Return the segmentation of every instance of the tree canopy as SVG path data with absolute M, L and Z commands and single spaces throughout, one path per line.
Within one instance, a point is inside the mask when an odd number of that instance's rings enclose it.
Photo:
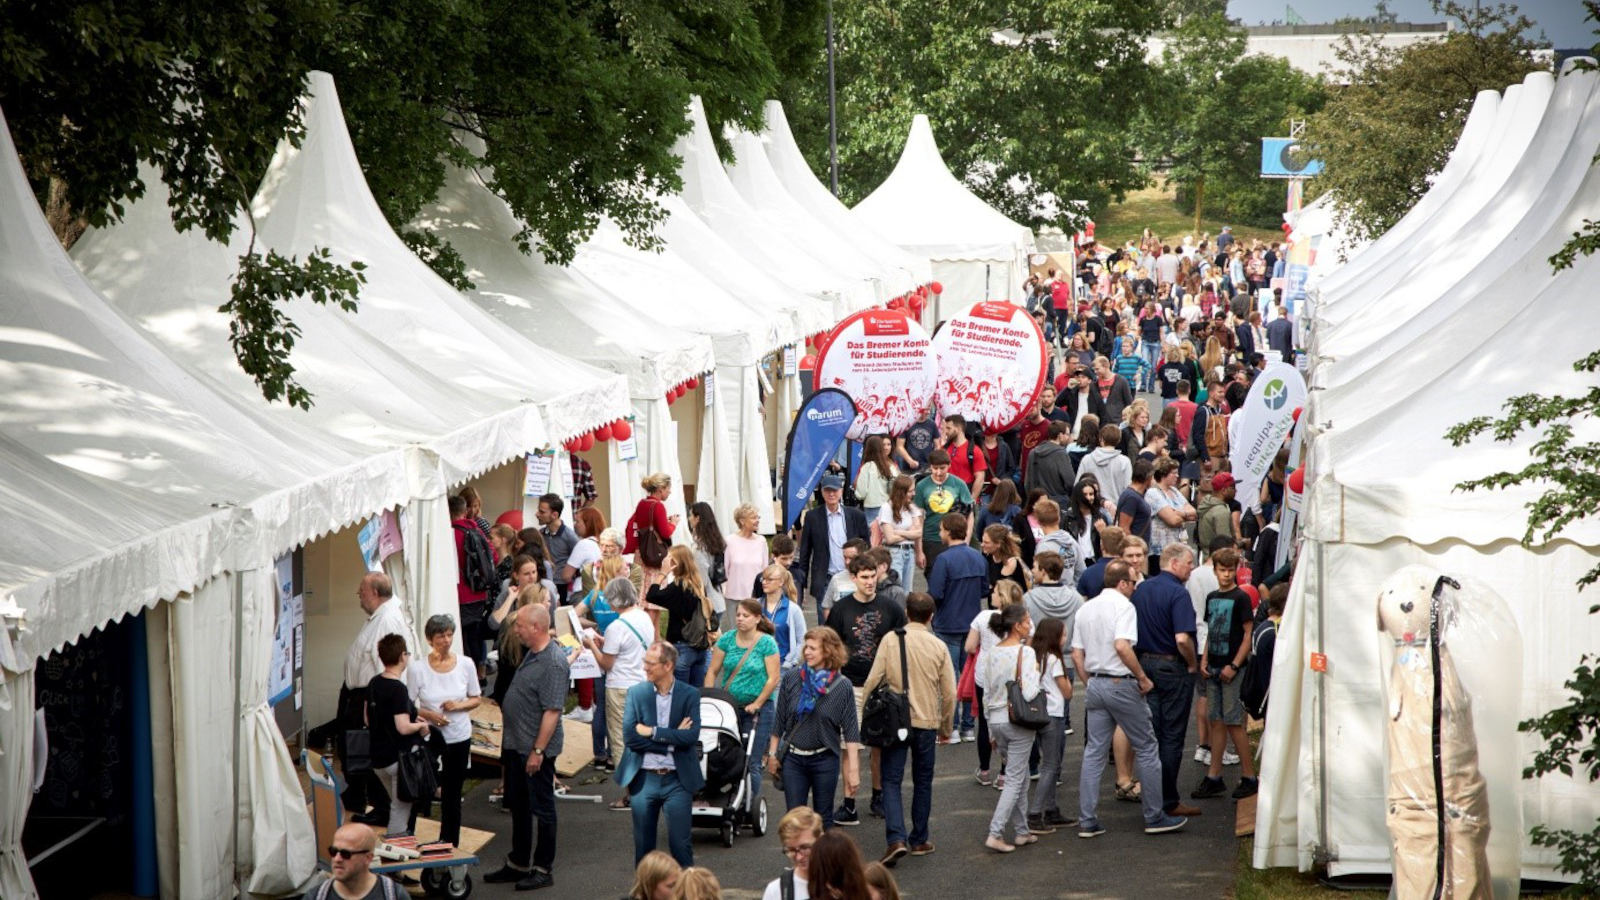
M 1501 91 L 1543 65 L 1531 52 L 1535 47 L 1526 36 L 1533 23 L 1506 4 L 1475 9 L 1448 1 L 1437 8 L 1461 26 L 1439 38 L 1396 49 L 1384 46 L 1370 35 L 1344 39 L 1337 53 L 1344 68 L 1334 78 L 1348 83 L 1333 92 L 1326 106 L 1309 120 L 1301 142 L 1310 155 L 1325 162 L 1325 173 L 1310 182 L 1307 199 L 1336 191 L 1344 223 L 1356 238 L 1372 239 L 1390 228 L 1419 200 L 1454 148 L 1476 93 L 1483 90 Z

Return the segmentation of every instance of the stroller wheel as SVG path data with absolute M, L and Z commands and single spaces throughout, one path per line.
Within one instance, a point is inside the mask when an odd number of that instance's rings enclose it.
M 722 844 L 726 849 L 734 847 L 735 829 L 732 822 L 726 821 L 721 825 L 720 834 Z
M 757 837 L 765 836 L 768 826 L 768 810 L 766 797 L 758 798 L 757 807 L 751 819 L 752 834 Z

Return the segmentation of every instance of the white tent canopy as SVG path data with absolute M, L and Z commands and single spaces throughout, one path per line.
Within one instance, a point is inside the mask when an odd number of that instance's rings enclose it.
M 1432 224 L 1452 239 L 1427 243 L 1433 252 L 1408 258 L 1401 248 L 1386 258 L 1421 280 L 1412 286 L 1429 302 L 1385 322 L 1396 334 L 1367 342 L 1378 358 L 1337 388 L 1314 393 L 1309 413 L 1318 412 L 1309 456 L 1303 546 L 1275 660 L 1254 857 L 1257 866 L 1296 865 L 1304 869 L 1325 853 L 1331 875 L 1389 872 L 1389 838 L 1384 817 L 1382 669 L 1372 610 L 1379 582 L 1404 564 L 1423 563 L 1489 584 L 1511 605 L 1521 635 L 1523 692 L 1517 719 L 1535 716 L 1563 700 L 1563 685 L 1582 654 L 1600 643 L 1600 626 L 1576 594 L 1576 582 L 1600 554 L 1600 521 L 1574 521 L 1555 540 L 1523 548 L 1527 509 L 1542 487 L 1459 493 L 1456 483 L 1525 465 L 1534 437 L 1503 443 L 1483 438 L 1456 449 L 1443 438 L 1449 426 L 1500 409 L 1508 398 L 1531 390 L 1575 396 L 1593 389 L 1592 376 L 1572 371 L 1571 363 L 1594 350 L 1594 330 L 1572 324 L 1589 320 L 1600 258 L 1581 256 L 1572 268 L 1553 274 L 1547 260 L 1593 213 L 1600 177 L 1590 164 L 1600 143 L 1600 109 L 1593 73 L 1567 73 L 1558 82 L 1542 123 L 1492 200 L 1456 208 L 1461 219 L 1447 218 L 1453 203 L 1435 203 Z M 1515 784 L 1523 825 L 1584 830 L 1600 815 L 1600 799 L 1590 787 L 1559 775 Z M 1553 852 L 1523 844 L 1522 877 L 1562 881 Z M 1396 303 L 1379 290 L 1346 295 L 1357 316 L 1371 305 Z M 1303 661 L 1314 651 L 1329 657 L 1326 675 L 1309 674 Z M 1540 745 L 1535 736 L 1521 735 L 1516 753 L 1524 765 Z M 1314 365 L 1336 374 L 1349 360 L 1318 359 Z M 1594 441 L 1600 430 L 1585 422 L 1574 439 Z M 1457 241 L 1477 247 L 1472 259 L 1460 258 Z M 1456 660 L 1460 664 L 1493 667 L 1495 659 Z M 1501 111 L 1520 102 L 1513 86 Z M 1536 79 L 1519 93 L 1537 99 Z
M 890 177 L 852 210 L 857 217 L 890 241 L 919 257 L 931 258 L 934 278 L 943 284 L 944 292 L 935 300 L 940 321 L 972 302 L 993 299 L 1019 300 L 1027 271 L 1027 256 L 1035 248 L 1031 231 L 984 203 L 949 171 L 937 146 L 928 118 L 920 113 L 914 117 L 904 149 Z
M 305 114 L 305 138 L 300 148 L 282 144 L 254 205 L 263 244 L 286 255 L 303 256 L 316 247 L 327 247 L 338 261 L 364 261 L 368 266 L 356 323 L 370 333 L 405 350 L 413 360 L 463 388 L 502 400 L 507 406 L 532 400 L 542 415 L 545 433 L 520 435 L 515 453 L 554 444 L 628 414 L 627 379 L 535 347 L 454 290 L 420 261 L 390 228 L 365 182 L 351 144 L 331 76 L 313 72 Z
M 886 284 L 890 296 L 900 295 L 932 280 L 932 269 L 927 257 L 918 257 L 900 248 L 850 214 L 850 210 L 820 182 L 803 157 L 788 124 L 782 103 L 770 99 L 765 106 L 766 123 L 765 144 L 768 158 L 779 181 L 795 201 L 823 225 L 889 269 Z
M 683 202 L 732 248 L 735 255 L 769 273 L 773 279 L 793 290 L 831 299 L 834 321 L 873 304 L 877 300 L 875 287 L 858 274 L 836 270 L 831 261 L 818 259 L 793 242 L 793 235 L 777 229 L 773 222 L 752 208 L 731 182 L 719 158 L 700 98 L 692 97 L 688 113 L 692 129 L 677 142 L 673 152 L 682 159 Z

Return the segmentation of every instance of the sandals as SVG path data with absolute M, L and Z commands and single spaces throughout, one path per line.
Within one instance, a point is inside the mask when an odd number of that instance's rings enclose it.
M 1128 785 L 1118 785 L 1115 790 L 1115 798 L 1120 801 L 1135 802 L 1140 802 L 1142 799 L 1142 785 L 1138 782 L 1134 782 Z
M 625 795 L 608 804 L 608 809 L 612 811 L 627 811 L 631 809 L 631 802 L 629 796 Z

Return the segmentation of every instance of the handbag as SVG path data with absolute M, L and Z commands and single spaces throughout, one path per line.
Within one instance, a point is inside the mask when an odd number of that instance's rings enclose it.
M 1008 716 L 1011 723 L 1019 727 L 1038 731 L 1050 724 L 1050 719 L 1045 691 L 1039 690 L 1032 699 L 1026 699 L 1020 682 L 1021 647 L 1019 645 L 1013 679 L 1006 683 L 1006 689 Z
M 911 726 L 906 634 L 902 628 L 895 632 L 900 638 L 900 664 L 902 691 L 895 691 L 886 680 L 872 691 L 865 700 L 860 725 L 862 743 L 872 747 L 885 748 L 897 746 L 909 739 Z
M 347 780 L 353 775 L 372 771 L 371 752 L 371 735 L 369 730 L 363 728 L 344 730 L 342 741 L 343 748 L 341 760 L 343 773 Z
M 962 671 L 958 680 L 957 696 L 959 700 L 971 702 L 976 701 L 976 664 L 978 657 L 977 652 L 966 656 Z
M 696 649 L 703 650 L 708 648 L 715 639 L 715 633 L 709 625 L 710 618 L 705 609 L 707 601 L 702 599 L 695 607 L 689 618 L 682 627 L 682 641 Z
M 640 559 L 645 566 L 652 569 L 660 569 L 667 555 L 669 547 L 652 524 L 646 524 L 639 528 L 637 533 L 636 548 Z
M 437 784 L 436 771 L 430 752 L 422 741 L 414 740 L 401 751 L 398 758 L 397 785 L 398 800 L 415 803 L 432 801 Z

